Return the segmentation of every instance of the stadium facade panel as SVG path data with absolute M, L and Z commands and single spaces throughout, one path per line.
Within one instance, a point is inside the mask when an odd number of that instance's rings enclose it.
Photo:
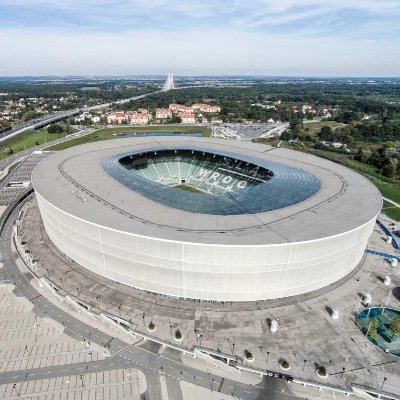
M 252 301 L 298 295 L 322 288 L 339 280 L 351 272 L 359 263 L 362 258 L 382 203 L 379 191 L 361 176 L 339 165 L 302 153 L 249 143 L 197 138 L 148 138 L 119 139 L 80 146 L 56 154 L 41 162 L 35 170 L 32 179 L 46 232 L 55 245 L 67 256 L 87 269 L 113 280 L 144 290 L 176 297 L 223 301 Z M 226 212 L 218 215 L 183 210 L 157 201 L 157 196 L 150 197 L 122 182 L 104 169 L 104 160 L 163 150 L 177 150 L 177 160 L 183 161 L 178 150 L 191 147 L 218 154 L 235 154 L 234 161 L 251 159 L 269 166 L 273 174 L 275 165 L 287 167 L 286 171 L 304 171 L 305 176 L 314 176 L 319 188 L 306 198 L 291 205 L 266 212 L 230 215 Z M 167 173 L 161 176 L 162 160 L 147 160 L 140 168 L 144 178 L 166 185 Z M 229 188 L 209 179 L 198 180 L 198 189 L 203 191 L 206 183 L 208 190 L 224 196 L 229 194 Z M 174 173 L 168 168 L 171 180 L 167 186 L 176 193 L 187 193 L 170 186 L 181 183 L 183 177 Z M 250 175 L 244 170 L 233 170 L 232 164 L 227 170 L 228 176 L 246 175 L 262 181 L 259 175 Z M 276 196 L 284 196 L 285 184 L 276 192 Z M 254 186 L 268 185 L 273 181 L 273 177 Z M 195 193 L 199 195 L 210 196 L 214 193 Z M 187 167 L 178 167 L 189 169 L 193 162 L 189 160 Z M 185 172 L 185 183 L 190 176 Z M 150 176 L 150 170 L 157 172 Z

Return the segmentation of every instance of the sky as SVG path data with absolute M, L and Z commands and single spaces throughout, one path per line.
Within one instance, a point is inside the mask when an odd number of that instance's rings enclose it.
M 174 73 L 178 75 L 255 75 L 278 76 L 358 76 L 400 76 L 400 0 L 165 0 L 0 0 L 0 76 L 49 75 L 146 75 Z

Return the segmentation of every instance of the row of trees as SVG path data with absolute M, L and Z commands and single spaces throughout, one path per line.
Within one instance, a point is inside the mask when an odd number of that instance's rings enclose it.
M 308 134 L 309 130 L 305 124 L 304 126 L 302 116 L 297 114 L 290 116 L 290 126 L 291 130 L 290 135 L 293 139 L 297 137 L 300 139 L 311 140 L 316 139 L 330 141 L 338 141 L 346 143 L 351 143 L 355 141 L 359 141 L 375 143 L 390 141 L 400 141 L 400 115 L 398 119 L 392 119 L 382 122 L 377 120 L 371 121 L 365 121 L 358 123 L 354 121 L 347 125 L 342 127 L 338 127 L 334 129 L 327 125 L 322 127 L 321 131 L 316 134 Z
M 73 131 L 70 125 L 68 124 L 57 123 L 51 125 L 47 128 L 47 132 L 51 134 L 64 134 L 62 133 L 69 134 L 73 132 Z
M 389 142 L 382 146 L 377 149 L 371 150 L 367 149 L 359 148 L 357 152 L 354 156 L 354 159 L 361 162 L 374 166 L 381 174 L 387 177 L 391 178 L 400 173 L 400 151 L 398 143 L 393 143 Z

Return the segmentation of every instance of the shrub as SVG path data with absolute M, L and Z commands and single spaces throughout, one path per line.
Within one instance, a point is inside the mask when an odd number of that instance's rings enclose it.
M 155 328 L 155 324 L 151 321 L 148 326 L 148 330 L 150 331 L 154 331 L 156 327 Z
M 181 340 L 182 338 L 182 334 L 180 330 L 178 328 L 175 332 L 175 339 L 177 340 Z
M 318 374 L 321 376 L 325 376 L 323 377 L 327 376 L 327 372 L 325 367 L 321 366 L 318 369 Z
M 50 125 L 47 130 L 49 134 L 58 133 L 63 133 L 63 127 L 61 125 L 57 124 L 52 124 L 54 125 Z
M 289 369 L 290 366 L 289 363 L 285 360 L 284 359 L 280 361 L 280 366 L 284 369 Z
M 244 355 L 247 361 L 248 360 L 252 360 L 254 359 L 254 355 L 250 352 L 251 351 L 245 350 Z

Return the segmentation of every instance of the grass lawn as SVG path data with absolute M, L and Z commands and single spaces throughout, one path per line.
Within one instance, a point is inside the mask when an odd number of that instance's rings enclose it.
M 371 179 L 372 182 L 378 189 L 381 192 L 382 196 L 394 201 L 399 204 L 400 204 L 400 187 L 374 179 Z
M 182 185 L 184 184 L 175 186 L 173 187 L 175 188 L 191 192 L 199 193 L 203 193 L 203 192 L 195 188 L 188 185 Z
M 376 186 L 381 193 L 381 195 L 400 204 L 400 179 L 397 177 L 391 179 L 380 175 L 373 166 L 351 159 L 346 155 L 323 150 L 307 149 L 307 152 L 311 153 L 341 164 L 358 172 L 365 176 L 368 179 Z
M 328 121 L 310 122 L 304 121 L 303 126 L 303 130 L 312 133 L 318 133 L 322 130 L 320 129 L 324 126 L 328 126 L 331 127 L 333 131 L 337 128 L 341 128 L 346 126 L 347 125 L 343 123 L 339 123 L 335 121 Z
M 47 128 L 41 128 L 43 129 L 30 131 L 10 140 L 4 144 L 0 145 L 0 160 L 4 159 L 10 156 L 10 154 L 5 154 L 4 151 L 5 148 L 11 148 L 14 153 L 24 150 L 28 148 L 33 147 L 37 144 L 42 144 L 59 138 L 65 136 L 65 134 L 51 134 L 47 132 Z
M 375 167 L 352 159 L 346 154 L 337 153 L 326 150 L 315 149 L 311 148 L 307 148 L 306 152 L 316 155 L 341 164 L 347 167 L 355 170 L 361 173 L 372 176 L 378 179 L 386 179 L 376 171 Z
M 383 196 L 400 204 L 400 178 L 397 176 L 393 178 L 387 178 L 380 174 L 373 166 L 351 159 L 348 155 L 334 152 L 306 147 L 306 148 L 300 150 L 318 156 L 343 165 L 358 172 L 363 175 L 368 179 L 376 186 Z M 398 212 L 389 207 L 388 216 L 394 215 Z M 275 144 L 268 140 L 259 140 L 258 142 L 266 144 Z M 282 147 L 293 148 L 285 141 L 282 142 Z
M 384 201 L 382 210 L 386 215 L 394 220 L 399 221 L 400 221 L 400 208 L 397 207 L 386 201 Z
M 121 126 L 114 128 L 109 128 L 101 129 L 82 137 L 74 139 L 70 141 L 51 146 L 46 150 L 62 150 L 74 146 L 86 143 L 116 138 L 112 135 L 116 133 L 133 132 L 139 133 L 160 132 L 200 132 L 203 136 L 208 137 L 211 135 L 211 129 L 203 126 L 190 126 L 172 125 L 170 126 L 141 126 L 137 127 L 125 126 Z

